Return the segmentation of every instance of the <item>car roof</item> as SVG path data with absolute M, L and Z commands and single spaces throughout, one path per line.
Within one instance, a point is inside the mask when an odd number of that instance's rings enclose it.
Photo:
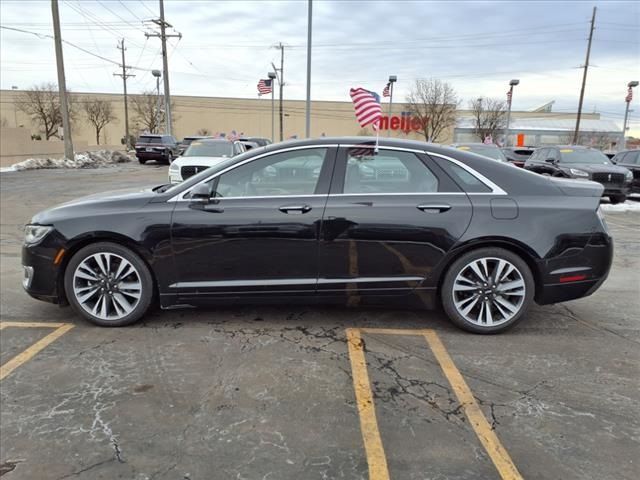
M 458 143 L 452 144 L 452 146 L 457 147 L 463 146 L 467 146 L 472 147 L 470 146 L 492 147 L 499 148 L 497 145 L 493 144 L 486 144 L 479 142 L 468 142 L 466 143 Z
M 233 143 L 233 141 L 228 139 L 222 138 L 210 138 L 205 137 L 197 139 L 202 142 L 207 143 Z

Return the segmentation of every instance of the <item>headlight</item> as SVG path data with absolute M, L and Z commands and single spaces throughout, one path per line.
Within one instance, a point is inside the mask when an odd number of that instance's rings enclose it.
M 582 170 L 570 168 L 570 173 L 576 177 L 587 178 L 589 177 L 589 174 L 586 172 Z
M 172 163 L 169 168 L 170 171 L 174 172 L 178 172 L 180 168 L 178 164 Z
M 37 244 L 43 240 L 47 234 L 53 230 L 53 226 L 29 225 L 25 225 L 25 244 L 29 245 L 33 245 Z
M 627 171 L 627 173 L 625 175 L 625 179 L 627 182 L 631 182 L 633 179 L 633 175 L 632 171 Z

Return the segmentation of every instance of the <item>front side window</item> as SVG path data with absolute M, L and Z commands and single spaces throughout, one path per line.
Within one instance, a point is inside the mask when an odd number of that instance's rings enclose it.
M 344 194 L 389 193 L 432 193 L 438 191 L 438 179 L 420 159 L 415 154 L 408 152 L 387 150 L 381 149 L 376 155 L 360 154 L 356 149 L 352 149 L 348 151 L 344 188 Z
M 327 148 L 313 148 L 280 153 L 261 158 L 238 167 L 218 177 L 214 195 L 218 197 L 245 197 L 268 196 L 305 196 L 314 194 L 327 153 Z

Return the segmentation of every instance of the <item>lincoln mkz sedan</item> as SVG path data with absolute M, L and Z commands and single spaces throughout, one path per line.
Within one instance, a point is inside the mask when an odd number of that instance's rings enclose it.
M 123 326 L 139 320 L 154 302 L 165 308 L 234 302 L 239 303 L 341 303 L 366 306 L 378 304 L 431 309 L 440 305 L 454 324 L 473 333 L 497 333 L 519 322 L 532 303 L 547 304 L 584 297 L 594 292 L 607 277 L 612 259 L 613 243 L 598 209 L 603 186 L 595 182 L 548 178 L 462 150 L 414 141 L 381 139 L 378 150 L 371 138 L 355 137 L 293 141 L 257 148 L 221 163 L 177 185 L 100 194 L 73 201 L 36 214 L 27 227 L 23 251 L 24 289 L 35 298 L 72 307 L 89 321 L 102 326 Z

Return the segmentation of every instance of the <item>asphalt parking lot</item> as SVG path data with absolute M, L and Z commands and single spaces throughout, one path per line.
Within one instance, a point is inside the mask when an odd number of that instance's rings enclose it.
M 97 170 L 45 170 L 1 174 L 0 277 L 0 474 L 3 480 L 26 479 L 372 479 L 640 479 L 640 213 L 608 213 L 607 220 L 617 248 L 610 278 L 594 296 L 563 304 L 533 308 L 525 321 L 504 335 L 476 336 L 452 328 L 441 312 L 370 309 L 299 307 L 233 307 L 204 310 L 156 311 L 139 324 L 118 330 L 92 327 L 69 310 L 33 300 L 22 291 L 20 256 L 23 225 L 39 210 L 85 194 L 166 181 L 166 166 L 132 164 Z

